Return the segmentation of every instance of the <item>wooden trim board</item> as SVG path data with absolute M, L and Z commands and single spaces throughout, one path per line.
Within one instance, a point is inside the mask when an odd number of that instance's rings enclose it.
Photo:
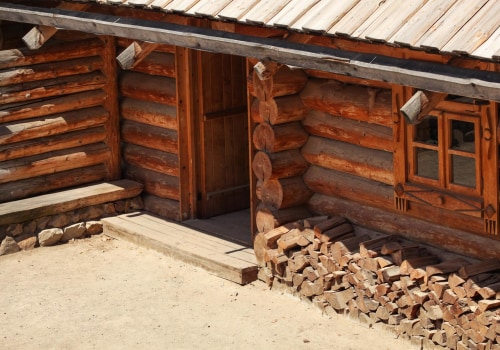
M 252 249 L 189 228 L 180 224 L 165 220 L 143 212 L 136 212 L 103 219 L 104 234 L 108 235 L 114 238 L 126 240 L 194 265 L 199 266 L 220 277 L 243 285 L 256 280 L 258 269 Z
M 129 180 L 119 180 L 119 181 L 103 183 L 34 197 L 0 204 L 0 225 L 4 225 L 23 222 L 45 216 L 71 211 L 76 209 L 134 197 L 138 196 L 142 191 L 142 185 L 136 182 Z

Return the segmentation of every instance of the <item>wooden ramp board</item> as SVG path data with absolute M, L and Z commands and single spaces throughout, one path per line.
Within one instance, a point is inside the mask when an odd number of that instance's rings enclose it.
M 114 238 L 126 240 L 173 257 L 180 260 L 203 268 L 222 278 L 244 285 L 257 279 L 258 270 L 254 254 L 252 249 L 190 228 L 143 212 L 135 212 L 109 218 L 102 219 L 104 233 Z
M 58 192 L 0 204 L 0 225 L 19 223 L 41 217 L 70 211 L 81 208 L 134 197 L 138 196 L 142 191 L 142 185 L 136 182 L 129 180 L 119 180 L 117 181 L 97 184 Z

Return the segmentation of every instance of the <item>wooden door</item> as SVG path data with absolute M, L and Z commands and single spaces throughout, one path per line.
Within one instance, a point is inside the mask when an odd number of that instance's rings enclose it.
M 203 52 L 199 52 L 198 63 L 199 82 L 198 87 L 199 109 L 197 127 L 198 147 L 197 216 L 202 219 L 239 210 L 249 207 L 249 177 L 248 130 L 245 58 L 235 56 Z

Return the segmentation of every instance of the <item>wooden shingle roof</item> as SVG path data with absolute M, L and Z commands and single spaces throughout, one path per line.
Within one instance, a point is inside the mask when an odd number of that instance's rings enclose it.
M 348 37 L 352 39 L 380 42 L 392 45 L 464 55 L 491 60 L 500 60 L 500 0 L 494 0 L 267 0 L 87 0 L 101 4 L 137 7 L 161 11 L 276 28 L 286 28 L 294 31 L 324 35 Z

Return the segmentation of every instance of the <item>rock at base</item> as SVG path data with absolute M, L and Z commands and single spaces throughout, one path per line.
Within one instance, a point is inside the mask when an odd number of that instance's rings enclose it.
M 63 231 L 63 235 L 60 240 L 62 242 L 67 242 L 72 239 L 81 237 L 85 234 L 86 230 L 86 227 L 84 223 L 79 223 L 66 227 Z
M 17 243 L 21 250 L 31 250 L 35 248 L 37 242 L 37 238 L 36 236 L 32 236 L 22 240 Z
M 99 221 L 90 221 L 86 223 L 86 233 L 89 235 L 94 235 L 99 234 L 103 232 L 103 226 L 101 222 Z
M 64 233 L 63 229 L 57 228 L 51 228 L 53 229 L 48 229 L 41 231 L 38 235 L 38 239 L 41 247 L 42 246 L 49 246 L 53 245 L 58 242 L 59 242 Z
M 2 242 L 0 245 L 0 256 L 15 253 L 21 250 L 20 249 L 20 248 L 15 240 L 11 236 L 7 236 Z

